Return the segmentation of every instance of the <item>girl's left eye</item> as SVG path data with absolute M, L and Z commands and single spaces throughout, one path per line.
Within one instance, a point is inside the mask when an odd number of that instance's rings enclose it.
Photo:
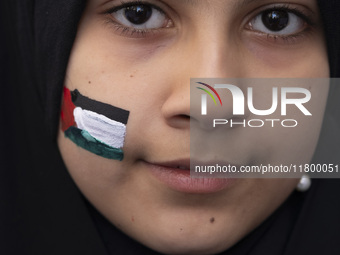
M 149 29 L 156 29 L 168 26 L 169 20 L 165 14 L 161 11 L 150 5 L 144 4 L 129 5 L 131 6 L 121 7 L 111 13 L 111 14 L 116 21 L 127 28 L 146 30 Z
M 287 10 L 274 9 L 270 9 L 264 11 L 251 20 L 249 24 L 251 30 L 257 31 L 265 34 L 282 36 L 289 35 L 293 35 L 298 33 L 302 31 L 306 26 L 306 22 L 296 14 Z

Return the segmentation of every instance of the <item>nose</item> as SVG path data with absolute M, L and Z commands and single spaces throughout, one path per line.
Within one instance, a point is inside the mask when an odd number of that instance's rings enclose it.
M 230 119 L 233 115 L 233 106 L 232 95 L 225 90 L 214 90 L 214 83 L 219 81 L 216 79 L 211 80 L 206 78 L 226 78 L 244 77 L 244 71 L 238 46 L 221 33 L 204 33 L 204 35 L 198 31 L 194 31 L 189 33 L 176 43 L 171 60 L 177 64 L 172 75 L 175 77 L 172 89 L 162 107 L 162 113 L 168 124 L 173 127 L 178 128 L 190 128 L 190 120 L 199 124 L 200 128 L 207 129 L 213 128 L 212 119 Z M 201 95 L 207 95 L 206 102 L 209 110 L 206 116 L 202 117 Z M 215 105 L 214 98 L 217 104 Z

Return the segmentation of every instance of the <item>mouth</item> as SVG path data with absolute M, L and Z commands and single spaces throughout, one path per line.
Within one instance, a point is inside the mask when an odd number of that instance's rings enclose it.
M 173 190 L 185 193 L 200 194 L 215 193 L 228 188 L 236 179 L 224 178 L 209 178 L 205 177 L 201 178 L 193 178 L 190 174 L 190 159 L 181 159 L 167 162 L 150 162 L 144 161 L 145 164 L 148 170 L 155 179 L 163 185 Z M 195 165 L 209 165 L 209 162 L 201 162 L 192 160 L 191 164 L 195 163 Z
M 183 160 L 178 160 L 166 162 L 157 162 L 151 163 L 149 164 L 153 164 L 153 165 L 165 168 L 173 169 L 184 170 L 190 171 L 190 159 L 181 159 Z

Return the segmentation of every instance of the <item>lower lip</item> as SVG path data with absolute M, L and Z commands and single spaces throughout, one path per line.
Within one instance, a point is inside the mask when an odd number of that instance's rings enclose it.
M 214 193 L 222 190 L 227 188 L 233 183 L 235 179 L 219 178 L 190 178 L 190 170 L 184 170 L 180 169 L 161 166 L 147 163 L 149 169 L 154 177 L 172 189 L 182 192 L 187 193 L 194 193 L 199 194 L 210 193 Z

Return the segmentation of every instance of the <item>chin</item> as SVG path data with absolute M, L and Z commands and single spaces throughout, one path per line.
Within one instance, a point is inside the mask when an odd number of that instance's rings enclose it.
M 175 240 L 165 240 L 162 242 L 157 242 L 159 243 L 154 242 L 150 247 L 158 252 L 165 254 L 178 255 L 201 255 L 216 254 L 224 251 L 228 249 L 231 245 L 229 247 L 227 241 L 224 242 L 220 240 L 212 240 L 209 238 L 207 238 L 211 240 L 202 240 L 198 238 L 197 239 L 193 237 L 187 238 L 181 238 L 181 240 L 173 241 Z
M 189 226 L 182 226 L 184 227 L 174 231 L 172 231 L 168 228 L 163 228 L 162 232 L 159 228 L 157 232 L 151 231 L 153 230 L 145 231 L 143 236 L 140 236 L 136 239 L 146 246 L 154 250 L 163 254 L 181 255 L 192 254 L 197 255 L 216 254 L 224 251 L 236 243 L 238 234 L 234 235 L 233 231 L 228 231 L 228 228 L 219 228 L 209 229 L 203 226 L 201 230 L 196 228 L 191 230 Z

